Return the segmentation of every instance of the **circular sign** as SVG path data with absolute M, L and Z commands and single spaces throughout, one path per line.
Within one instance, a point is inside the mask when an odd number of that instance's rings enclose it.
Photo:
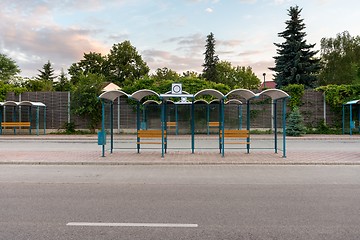
M 182 92 L 182 88 L 181 84 L 173 84 L 172 89 L 172 93 L 175 94 L 181 94 Z

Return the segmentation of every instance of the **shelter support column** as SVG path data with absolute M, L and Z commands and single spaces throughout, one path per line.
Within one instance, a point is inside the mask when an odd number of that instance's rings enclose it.
M 278 153 L 278 146 L 277 129 L 277 100 L 274 100 L 273 103 L 273 112 L 274 120 L 273 118 L 274 132 L 274 139 L 275 137 L 274 146 L 275 153 Z
M 282 112 L 283 116 L 282 116 L 283 118 L 283 122 L 282 120 L 283 124 L 283 158 L 286 158 L 286 98 L 283 98 L 283 107 Z

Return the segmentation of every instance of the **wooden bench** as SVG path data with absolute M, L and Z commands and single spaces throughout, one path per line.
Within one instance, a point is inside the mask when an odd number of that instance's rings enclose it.
M 219 122 L 208 122 L 208 127 L 219 127 Z
M 250 134 L 248 130 L 224 130 L 224 142 L 222 139 L 222 132 L 220 129 L 219 136 L 219 142 L 220 154 L 222 150 L 222 144 L 246 144 L 247 146 L 247 153 L 249 153 L 250 147 Z M 225 141 L 228 139 L 230 139 L 230 141 Z
M 161 142 L 162 136 L 162 130 L 138 130 L 137 133 L 137 149 L 139 154 L 140 146 L 142 144 L 162 144 L 162 140 Z M 160 141 L 140 141 L 143 139 L 147 139 L 145 140 L 154 139 L 160 139 Z M 166 132 L 164 129 L 164 143 L 165 145 L 166 146 Z M 165 147 L 165 149 L 167 148 Z
M 167 122 L 166 124 L 167 128 L 174 127 L 176 128 L 177 124 L 176 122 Z
M 3 128 L 12 127 L 12 128 L 16 127 L 20 128 L 21 127 L 29 127 L 31 126 L 30 122 L 1 122 L 1 127 Z

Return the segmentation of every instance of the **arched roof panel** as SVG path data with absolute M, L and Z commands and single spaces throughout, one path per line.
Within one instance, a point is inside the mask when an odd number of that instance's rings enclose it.
M 358 100 L 353 100 L 346 103 L 345 105 L 351 105 L 356 104 L 360 104 L 360 99 Z
M 267 89 L 263 91 L 256 95 L 259 95 L 257 96 L 265 95 L 273 99 L 274 100 L 285 98 L 289 98 L 290 97 L 287 93 L 282 90 L 278 89 Z
M 142 101 L 140 100 L 147 96 L 155 95 L 155 96 L 159 97 L 159 94 L 152 90 L 146 89 L 141 89 L 143 90 L 139 90 L 133 93 L 130 97 L 138 101 Z
M 152 100 L 148 100 L 144 102 L 143 105 L 147 105 L 154 104 L 160 105 L 162 103 L 160 101 Z
M 245 100 L 249 100 L 256 97 L 256 94 L 250 90 L 246 89 L 235 89 L 229 92 L 229 93 L 224 96 L 228 98 L 231 96 L 236 96 L 244 98 Z
M 103 93 L 99 96 L 100 99 L 104 99 L 108 100 L 113 101 L 117 98 L 122 96 L 126 96 L 128 97 L 130 96 L 126 93 L 120 90 L 109 90 L 111 91 L 107 91 Z
M 208 102 L 206 100 L 202 99 L 197 99 L 199 100 L 195 100 L 194 103 L 195 104 L 208 104 Z
M 194 97 L 195 97 L 203 95 L 210 95 L 218 99 L 222 99 L 224 96 L 220 91 L 213 89 L 205 89 L 200 91 L 195 94 L 194 93 Z
M 240 100 L 236 99 L 231 99 L 227 101 L 226 100 L 225 104 L 231 104 L 242 105 L 243 104 Z

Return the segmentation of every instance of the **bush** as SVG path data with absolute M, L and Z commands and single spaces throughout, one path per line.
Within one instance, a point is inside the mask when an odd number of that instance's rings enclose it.
M 300 112 L 298 107 L 295 107 L 288 117 L 288 123 L 286 131 L 287 136 L 300 136 L 306 133 L 306 129 L 304 125 L 304 121 L 302 116 Z

